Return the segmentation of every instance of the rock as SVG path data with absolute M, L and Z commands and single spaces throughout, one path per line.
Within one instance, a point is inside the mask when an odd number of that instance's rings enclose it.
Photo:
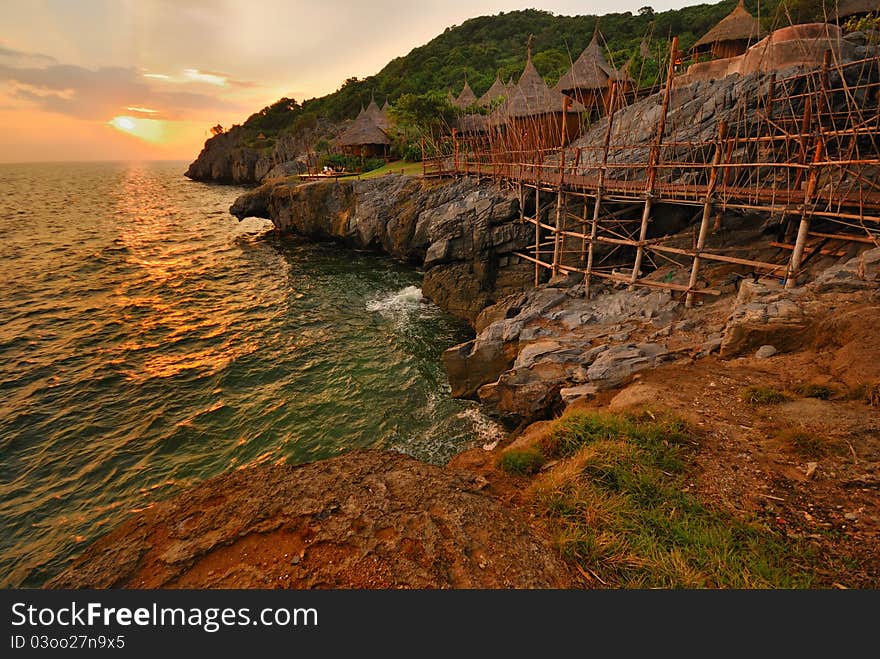
M 722 342 L 722 338 L 713 338 L 715 339 L 710 339 L 701 344 L 700 352 L 700 356 L 706 356 L 721 349 Z
M 442 360 L 454 397 L 467 398 L 473 397 L 482 385 L 496 381 L 502 373 L 512 366 L 515 350 L 510 347 L 506 350 L 503 342 L 485 341 L 478 343 L 475 339 L 448 349 L 442 354 Z
M 567 406 L 577 400 L 590 397 L 598 393 L 598 388 L 593 384 L 585 384 L 574 387 L 562 388 L 559 392 L 562 402 Z
M 756 351 L 755 356 L 758 359 L 765 359 L 771 357 L 778 353 L 775 347 L 771 345 L 763 345 Z
M 587 372 L 587 377 L 599 390 L 612 389 L 622 384 L 636 372 L 654 366 L 665 351 L 665 347 L 655 343 L 635 344 L 613 345 L 599 355 L 589 368 Z
M 805 474 L 807 479 L 812 478 L 815 474 L 818 467 L 818 462 L 811 461 L 806 464 L 806 469 Z
M 635 382 L 622 390 L 608 403 L 608 408 L 613 411 L 650 407 L 657 404 L 657 401 L 662 399 L 662 391 L 655 386 L 639 382 Z
M 490 495 L 468 474 L 426 464 L 394 452 L 353 450 L 339 457 L 296 466 L 283 464 L 253 466 L 224 473 L 138 512 L 87 548 L 66 570 L 48 584 L 55 588 L 266 588 L 283 580 L 286 588 L 560 588 L 574 585 L 570 572 L 548 539 L 535 531 L 527 513 Z
M 726 324 L 720 351 L 722 358 L 728 358 L 743 354 L 764 345 L 772 345 L 779 351 L 789 351 L 799 347 L 809 340 L 808 328 L 810 324 L 798 298 L 802 293 L 801 289 L 781 290 L 765 285 L 744 282 L 737 299 L 733 310 Z
M 484 308 L 507 296 L 531 287 L 534 267 L 511 254 L 529 245 L 530 231 L 526 225 L 512 221 L 519 216 L 518 200 L 514 192 L 464 179 L 438 182 L 399 174 L 361 181 L 349 179 L 304 183 L 288 180 L 274 180 L 240 196 L 230 210 L 236 217 L 255 216 L 270 218 L 280 231 L 319 240 L 337 240 L 357 248 L 379 250 L 394 258 L 424 267 L 423 293 L 445 310 L 473 323 Z M 555 293 L 564 297 L 564 290 Z
M 825 270 L 807 287 L 812 291 L 820 294 L 833 292 L 844 293 L 880 287 L 880 248 L 875 248 L 867 251 L 843 263 Z

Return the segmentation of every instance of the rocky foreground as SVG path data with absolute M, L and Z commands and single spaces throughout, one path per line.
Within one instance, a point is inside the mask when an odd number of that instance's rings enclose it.
M 274 465 L 245 468 L 213 478 L 177 497 L 136 514 L 91 546 L 69 569 L 47 585 L 53 588 L 556 588 L 572 585 L 572 574 L 525 512 L 499 503 L 498 499 L 482 491 L 487 482 L 468 474 L 435 467 L 396 453 L 377 451 L 352 451 L 344 456 L 301 466 Z

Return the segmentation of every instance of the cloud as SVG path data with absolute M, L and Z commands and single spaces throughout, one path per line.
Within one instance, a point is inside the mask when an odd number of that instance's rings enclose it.
M 134 68 L 106 67 L 91 69 L 44 60 L 43 66 L 25 66 L 7 63 L 0 59 L 0 81 L 8 82 L 10 89 L 9 97 L 29 102 L 42 110 L 62 114 L 79 119 L 94 120 L 106 120 L 128 107 L 158 109 L 153 115 L 168 119 L 209 118 L 218 112 L 243 111 L 247 109 L 215 92 L 205 93 L 205 80 L 200 80 L 201 73 L 193 69 L 198 75 L 171 88 L 156 74 L 147 74 L 152 80 Z M 20 53 L 13 51 L 21 62 Z
M 5 60 L 20 63 L 55 63 L 57 60 L 51 56 L 38 53 L 30 53 L 12 49 L 0 44 L 0 61 Z

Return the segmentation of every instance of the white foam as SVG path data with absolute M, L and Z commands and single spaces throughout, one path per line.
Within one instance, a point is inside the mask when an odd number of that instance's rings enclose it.
M 256 217 L 247 217 L 240 221 L 236 226 L 235 233 L 240 236 L 251 236 L 260 235 L 274 230 L 274 225 L 270 220 Z
M 486 416 L 476 407 L 471 407 L 459 413 L 457 417 L 469 420 L 479 443 L 482 444 L 482 448 L 487 451 L 493 450 L 506 435 L 504 428 L 498 423 Z
M 397 316 L 401 313 L 408 312 L 419 308 L 423 299 L 422 293 L 421 289 L 415 286 L 408 286 L 401 290 L 374 298 L 368 301 L 366 305 L 366 311 L 375 312 L 390 316 Z

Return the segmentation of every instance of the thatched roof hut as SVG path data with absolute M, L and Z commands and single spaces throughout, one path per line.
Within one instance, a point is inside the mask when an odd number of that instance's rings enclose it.
M 344 151 L 355 155 L 368 156 L 385 155 L 392 141 L 387 133 L 388 127 L 387 116 L 376 106 L 375 101 L 371 101 L 370 105 L 361 111 L 353 121 L 340 135 L 337 139 L 338 145 L 342 147 Z
M 597 33 L 594 33 L 592 40 L 569 69 L 560 79 L 555 87 L 557 91 L 564 93 L 575 90 L 598 90 L 607 88 L 610 82 L 620 79 L 620 73 L 613 67 L 609 65 L 598 42 Z
M 509 87 L 502 81 L 498 73 L 495 80 L 488 90 L 478 99 L 477 104 L 483 107 L 487 107 L 492 104 L 495 100 L 501 97 L 506 97 L 509 95 L 510 91 Z
M 511 119 L 526 118 L 546 114 L 561 113 L 565 104 L 567 104 L 567 113 L 578 114 L 586 110 L 580 102 L 568 99 L 560 92 L 549 88 L 534 66 L 529 55 L 523 72 L 518 82 L 506 100 L 490 117 L 490 124 L 502 123 Z
M 711 51 L 714 56 L 718 58 L 732 57 L 743 54 L 747 49 L 749 45 L 755 43 L 766 34 L 758 20 L 749 13 L 744 7 L 743 0 L 740 0 L 732 12 L 711 29 L 693 46 L 692 51 L 698 53 Z
M 488 117 L 480 114 L 468 114 L 458 118 L 457 122 L 457 126 L 459 133 L 466 134 L 480 134 L 485 133 L 488 129 Z
M 470 87 L 466 78 L 462 90 L 458 97 L 454 99 L 453 104 L 456 107 L 460 109 L 464 109 L 473 105 L 477 102 L 477 97 Z
M 385 110 L 379 108 L 374 99 L 371 99 L 371 101 L 364 112 L 366 114 L 370 117 L 374 124 L 382 130 L 387 132 L 390 127 L 390 118 Z
M 488 123 L 489 127 L 508 136 L 506 145 L 521 149 L 540 149 L 554 147 L 567 143 L 581 131 L 581 113 L 586 110 L 580 102 L 548 87 L 534 66 L 529 53 L 525 67 L 518 83 L 504 102 L 489 116 Z

